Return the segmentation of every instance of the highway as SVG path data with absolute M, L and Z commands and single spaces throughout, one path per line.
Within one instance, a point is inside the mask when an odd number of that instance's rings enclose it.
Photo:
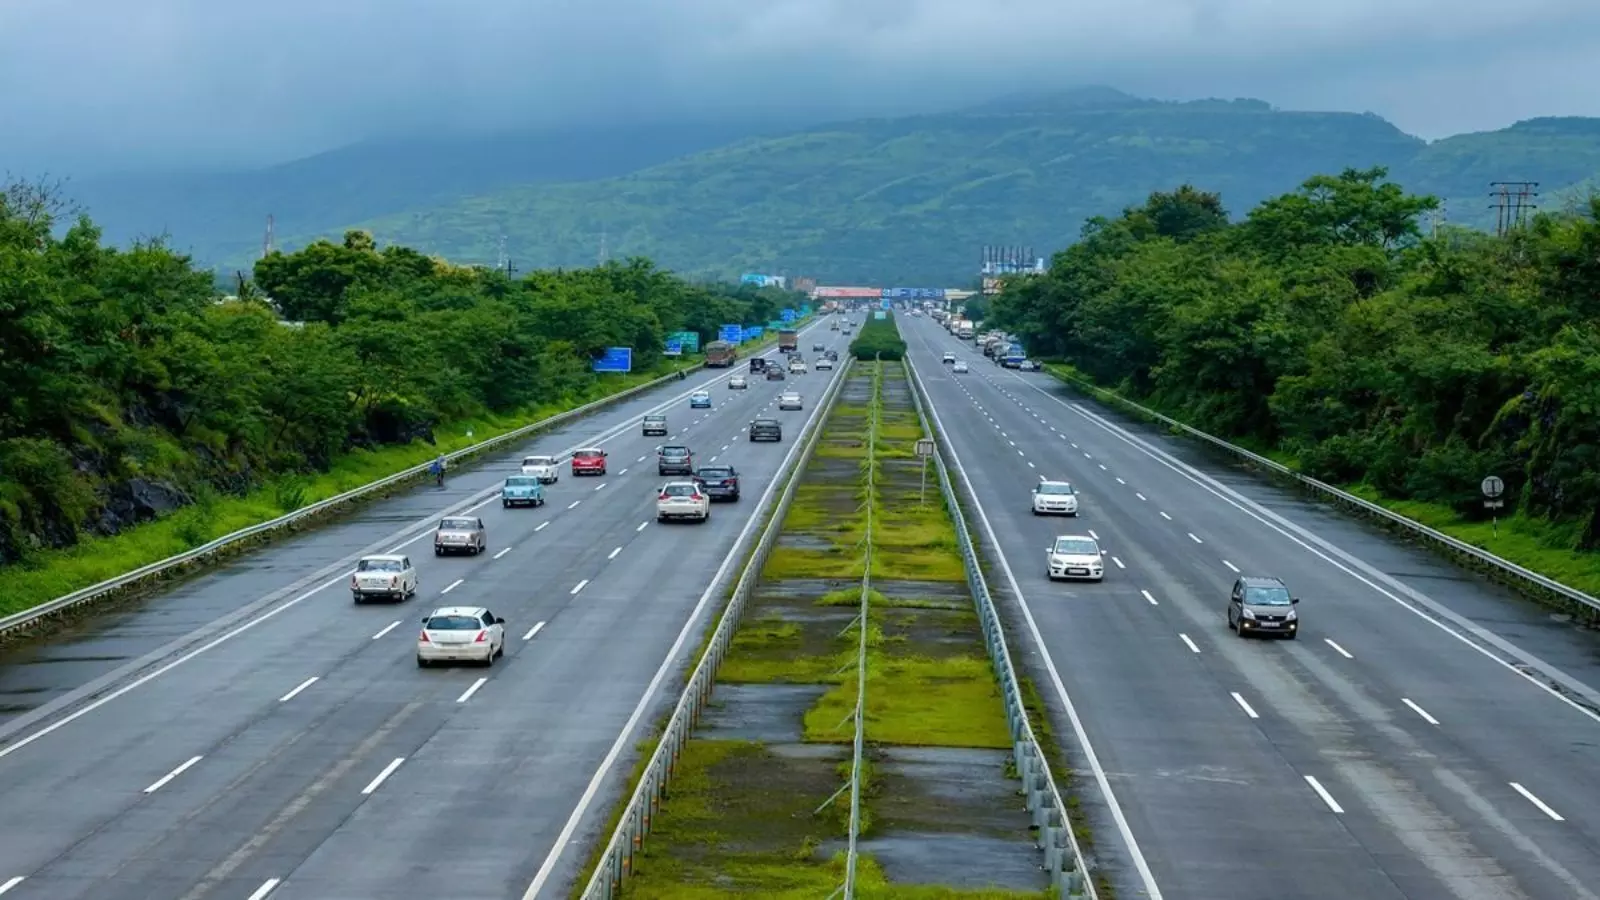
M 900 316 L 911 357 L 964 477 L 979 500 L 981 532 L 993 531 L 1004 610 L 1013 623 L 1073 758 L 1079 792 L 1106 798 L 1091 814 L 1099 860 L 1124 897 L 1332 900 L 1403 898 L 1595 898 L 1600 889 L 1600 750 L 1600 641 L 1504 590 L 1168 436 L 1082 399 L 1045 374 L 1004 371 L 930 320 Z M 1238 573 L 1280 576 L 1297 596 L 1304 630 L 1296 641 L 1239 639 L 1225 624 L 1228 592 Z M 1045 548 L 1063 533 L 1091 534 L 1109 559 L 1104 583 L 1050 583 L 1045 574 Z M 1032 516 L 1029 487 L 1045 477 L 1072 481 L 1084 495 L 1079 519 Z M 968 361 L 971 373 L 958 375 L 940 361 L 946 351 Z
M 345 521 L 263 549 L 129 611 L 89 623 L 65 642 L 34 650 L 0 670 L 0 688 L 49 701 L 16 714 L 0 728 L 0 896 L 15 898 L 96 898 L 369 900 L 373 898 L 496 898 L 561 895 L 575 878 L 632 765 L 635 748 L 665 703 L 716 604 L 710 588 L 786 459 L 834 373 L 816 373 L 730 391 L 727 376 L 748 371 L 742 359 L 737 369 L 700 373 L 452 475 L 444 491 L 431 486 L 376 503 Z M 736 504 L 718 504 L 706 525 L 656 523 L 654 449 L 666 442 L 688 444 L 698 461 L 736 465 L 744 497 Z M 419 669 L 413 659 L 419 619 L 444 605 L 483 606 L 508 620 L 507 654 L 491 668 Z M 608 450 L 609 472 L 576 479 L 565 469 L 541 508 L 502 509 L 497 486 L 526 453 L 562 454 L 593 444 Z M 370 552 L 407 552 L 421 573 L 418 597 L 398 605 L 353 605 L 346 584 L 353 561 Z M 466 511 L 485 519 L 490 549 L 482 556 L 435 558 L 427 543 L 437 518 Z M 746 446 L 744 431 L 758 414 L 784 421 L 784 442 Z M 844 351 L 847 342 L 820 321 L 800 335 L 808 361 L 813 341 Z M 638 433 L 641 415 L 664 410 L 673 432 L 667 441 Z M 806 399 L 805 411 L 777 413 L 774 401 L 782 388 L 796 388 Z M 690 410 L 686 395 L 701 386 L 713 392 L 713 410 Z

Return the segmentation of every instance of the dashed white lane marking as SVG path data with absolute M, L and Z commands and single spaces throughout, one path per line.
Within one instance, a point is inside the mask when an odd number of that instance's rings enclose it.
M 1440 722 L 1420 706 L 1408 698 L 1401 698 L 1401 702 L 1427 722 L 1432 725 L 1438 726 Z
M 279 698 L 280 703 L 287 702 L 297 696 L 319 680 L 319 676 L 310 676 L 286 694 Z
M 1152 596 L 1148 590 L 1141 590 L 1141 595 L 1152 605 L 1159 605 L 1158 601 Z
M 569 591 L 572 595 L 576 595 L 578 593 L 589 583 L 589 579 L 583 579 Z
M 535 532 L 541 531 L 549 525 L 549 521 L 543 522 L 534 529 Z
M 1139 500 L 1143 501 L 1147 501 L 1147 499 L 1142 493 L 1136 492 L 1136 496 Z
M 456 699 L 456 703 L 465 703 L 480 689 L 487 683 L 488 677 L 480 677 Z
M 619 476 L 627 474 L 628 468 L 624 467 L 624 468 L 620 469 L 618 473 Z
M 1027 465 L 1031 468 L 1036 468 L 1035 464 L 1031 461 L 1029 461 Z
M 607 486 L 607 483 L 603 482 L 594 488 L 594 491 L 598 492 Z
M 547 623 L 543 621 L 538 621 L 522 636 L 522 640 L 526 641 L 530 640 L 538 634 Z
M 1334 814 L 1343 814 L 1344 810 L 1324 787 L 1320 783 L 1314 776 L 1309 775 L 1305 775 L 1304 779 L 1330 809 Z
M 1103 464 L 1098 464 L 1100 469 L 1103 471 L 1107 471 L 1107 467 Z
M 1333 649 L 1347 659 L 1354 659 L 1353 655 L 1340 645 L 1331 639 L 1324 638 L 1325 643 L 1329 645 Z
M 1114 556 L 1111 557 L 1114 564 L 1118 566 L 1119 569 L 1126 569 L 1126 567 L 1120 559 Z
M 204 757 L 197 755 L 192 757 L 144 789 L 142 793 L 149 794 L 154 793 L 200 761 Z
M 606 559 L 610 560 L 615 559 L 622 551 L 623 548 L 619 546 L 613 549 Z
M 709 462 L 714 462 L 718 459 L 718 455 L 714 455 L 709 458 Z
M 397 757 L 381 770 L 377 776 L 362 789 L 361 793 L 366 796 L 375 792 L 405 761 L 405 757 Z
M 649 525 L 648 521 L 642 522 L 636 527 L 636 532 L 641 532 Z
M 1172 517 L 1164 511 L 1160 511 L 1160 515 L 1166 520 L 1171 521 Z
M 1187 536 L 1196 543 L 1199 544 L 1203 544 L 1203 540 L 1191 532 L 1189 532 Z
M 1563 817 L 1522 785 L 1515 782 L 1508 782 L 1511 787 L 1550 818 L 1555 821 L 1566 821 Z
M 577 506 L 581 504 L 582 500 L 580 499 L 572 502 L 567 508 L 569 510 L 576 508 Z
M 636 463 L 641 463 L 645 461 L 647 457 L 645 456 L 641 456 L 636 459 Z
M 498 560 L 499 559 L 511 551 L 511 547 L 504 548 L 493 556 L 492 559 Z
M 1088 532 L 1091 538 L 1097 541 L 1100 539 L 1097 533 L 1093 529 L 1089 529 Z
M 1115 477 L 1115 479 L 1118 483 L 1122 485 L 1126 485 L 1126 483 L 1123 479 L 1119 477 Z
M 248 900 L 264 900 L 282 881 L 276 878 L 272 878 L 267 880 L 254 892 L 249 896 Z M 0 888 L 0 894 L 4 893 L 5 888 Z
M 1230 695 L 1243 710 L 1250 719 L 1257 719 L 1261 718 L 1240 693 L 1236 692 L 1230 692 Z
M 463 583 L 465 579 L 458 579 L 446 587 L 439 593 L 443 594 L 448 594 Z
M 400 620 L 396 620 L 373 635 L 371 639 L 376 640 L 380 639 L 402 623 Z
M 1017 452 L 1018 452 L 1019 456 L 1025 456 L 1025 452 L 1019 449 Z
M 1180 632 L 1179 637 L 1192 652 L 1197 654 L 1201 652 L 1199 647 L 1186 635 Z
M 1229 561 L 1223 558 L 1222 562 L 1225 566 L 1235 573 L 1240 573 L 1241 570 Z

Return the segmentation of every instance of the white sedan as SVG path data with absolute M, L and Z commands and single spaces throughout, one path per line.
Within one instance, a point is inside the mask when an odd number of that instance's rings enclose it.
M 679 518 L 693 519 L 702 522 L 708 521 L 710 516 L 710 498 L 695 482 L 689 481 L 669 482 L 662 486 L 658 494 L 657 507 L 657 521 Z
M 748 389 L 749 385 L 746 377 L 742 375 L 736 375 L 731 377 L 728 384 L 729 389 Z
M 1079 513 L 1079 503 L 1076 489 L 1071 483 L 1063 481 L 1042 481 L 1032 490 L 1032 511 L 1034 515 L 1051 514 L 1061 514 L 1076 517 Z
M 1093 537 L 1085 535 L 1059 535 L 1047 549 L 1047 573 L 1051 580 L 1076 578 L 1097 581 L 1103 580 L 1104 574 L 1103 555 L 1098 543 Z
M 480 607 L 441 607 L 422 619 L 422 629 L 418 638 L 416 658 L 418 667 L 425 668 L 439 662 L 475 662 L 490 667 L 496 658 L 503 655 L 505 643 L 505 620 Z
M 827 357 L 822 357 L 817 360 L 815 367 L 817 371 L 831 371 L 834 367 L 833 361 Z
M 542 483 L 555 483 L 559 477 L 559 464 L 555 458 L 548 456 L 527 456 L 522 462 L 520 468 L 520 474 L 537 478 Z
M 801 410 L 803 407 L 802 399 L 799 393 L 794 391 L 786 391 L 779 396 L 778 401 L 778 408 L 781 411 L 794 410 Z
M 953 365 L 952 372 L 957 373 L 967 373 L 969 370 L 968 363 L 964 360 L 956 360 Z

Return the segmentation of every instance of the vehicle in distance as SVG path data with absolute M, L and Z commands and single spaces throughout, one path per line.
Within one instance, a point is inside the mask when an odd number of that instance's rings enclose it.
M 607 471 L 607 454 L 604 450 L 597 448 L 585 448 L 574 451 L 571 461 L 571 471 L 574 476 L 585 475 L 605 475 Z
M 699 466 L 693 477 L 702 492 L 706 494 L 712 502 L 720 500 L 738 501 L 740 497 L 740 485 L 738 473 L 732 465 Z
M 956 357 L 954 353 L 950 352 L 945 352 L 942 357 L 942 363 L 947 364 L 951 364 L 956 361 Z
M 484 666 L 491 666 L 496 658 L 504 654 L 506 620 L 481 607 L 441 607 L 422 618 L 422 629 L 418 637 L 416 657 L 418 667 L 422 669 L 441 662 L 476 662 Z
M 737 359 L 737 348 L 733 343 L 720 340 L 709 342 L 705 349 L 705 366 L 709 368 L 722 368 L 731 367 Z
M 1070 482 L 1046 480 L 1032 488 L 1032 511 L 1034 515 L 1059 514 L 1077 517 L 1079 513 L 1079 503 L 1075 487 Z
M 525 457 L 520 466 L 520 474 L 533 477 L 544 484 L 553 483 L 559 479 L 559 466 L 557 461 L 554 457 L 537 455 Z
M 767 366 L 767 360 L 763 357 L 752 357 L 749 364 L 749 368 L 751 372 L 759 372 L 764 370 Z
M 816 371 L 831 371 L 834 367 L 834 360 L 825 356 L 818 359 L 816 363 Z
M 642 421 L 642 436 L 665 436 L 669 434 L 668 422 L 666 415 L 645 415 Z
M 1298 631 L 1298 615 L 1295 607 L 1299 602 L 1298 598 L 1292 597 L 1284 582 L 1276 577 L 1241 575 L 1234 584 L 1230 598 L 1227 616 L 1228 625 L 1242 638 L 1254 635 L 1273 635 L 1294 639 Z
M 694 468 L 692 451 L 687 447 L 679 445 L 671 445 L 658 448 L 658 475 L 685 475 L 692 476 Z
M 769 366 L 766 370 L 766 377 L 768 381 L 780 381 L 785 380 L 785 373 L 781 367 L 775 365 Z
M 801 410 L 803 406 L 801 395 L 795 391 L 785 391 L 778 397 L 778 408 L 781 411 L 792 410 Z
M 702 390 L 694 392 L 690 397 L 690 409 L 703 408 L 708 409 L 712 407 L 712 401 L 710 393 Z
M 528 475 L 513 475 L 506 478 L 503 484 L 501 494 L 503 509 L 520 505 L 541 506 L 545 503 L 542 480 Z
M 765 418 L 752 421 L 749 428 L 748 440 L 752 442 L 763 441 L 782 441 L 781 423 L 775 419 Z
M 969 369 L 968 363 L 964 360 L 958 360 L 953 363 L 952 370 L 953 373 L 967 373 Z
M 710 501 L 708 495 L 702 492 L 696 483 L 691 481 L 681 481 L 665 483 L 660 489 L 657 502 L 657 521 L 665 521 L 670 519 L 689 518 L 704 522 L 709 520 L 710 512 Z
M 1047 549 L 1048 575 L 1051 580 L 1078 578 L 1098 581 L 1103 580 L 1104 574 L 1102 554 L 1098 543 L 1093 537 L 1085 535 L 1059 535 Z
M 730 378 L 728 384 L 729 389 L 748 389 L 748 381 L 746 377 L 742 375 L 737 375 Z
M 805 374 L 807 371 L 807 364 L 802 360 L 797 358 L 792 360 L 789 365 L 789 370 L 791 374 Z
M 415 594 L 418 586 L 418 573 L 407 556 L 394 554 L 383 554 L 365 557 L 358 562 L 351 578 L 350 587 L 354 603 L 361 604 L 370 599 L 383 599 L 397 601 L 404 601 Z
M 1018 369 L 1022 371 L 1039 371 L 1040 365 L 1036 360 L 1030 359 L 1023 359 L 1018 364 Z
M 825 352 L 826 348 L 825 344 L 819 342 L 812 345 L 813 352 L 820 353 Z
M 780 350 L 789 351 L 797 349 L 798 345 L 798 333 L 796 329 L 790 328 L 781 328 L 779 331 L 778 343 Z
M 436 529 L 434 544 L 436 556 L 459 552 L 471 555 L 478 555 L 487 549 L 486 530 L 482 519 L 469 516 L 452 516 L 442 519 Z

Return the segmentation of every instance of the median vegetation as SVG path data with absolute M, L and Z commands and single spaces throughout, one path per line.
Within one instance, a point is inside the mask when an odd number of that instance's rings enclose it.
M 1047 275 L 1010 281 L 991 307 L 990 323 L 1020 333 L 1032 353 L 1063 361 L 1056 373 L 1106 387 L 1210 433 L 1217 434 L 1575 587 L 1600 594 L 1600 420 L 1600 324 L 1593 298 L 1599 295 L 1600 198 L 1569 212 L 1541 214 L 1502 237 L 1428 223 L 1438 204 L 1432 197 L 1410 195 L 1376 169 L 1310 179 L 1295 193 L 1268 200 L 1232 224 L 1219 196 L 1188 187 L 1156 195 L 1115 219 L 1091 219 L 1078 243 L 1057 254 Z M 1495 535 L 1479 487 L 1489 474 L 1505 480 L 1505 506 Z
M 891 310 L 875 310 L 869 312 L 865 322 L 849 346 L 849 352 L 858 360 L 871 361 L 878 359 L 887 361 L 904 359 L 907 345 L 900 335 Z
M 363 232 L 263 259 L 226 294 L 183 256 L 155 242 L 121 250 L 105 247 L 87 217 L 70 222 L 48 187 L 16 183 L 0 189 L 0 423 L 0 615 L 32 606 L 470 444 L 655 377 L 690 361 L 663 357 L 664 335 L 685 329 L 711 340 L 722 323 L 764 324 L 800 297 L 771 289 L 692 285 L 638 260 L 571 272 L 537 272 L 515 280 L 498 271 L 459 267 L 403 247 L 378 248 Z M 590 360 L 610 346 L 634 347 L 634 374 L 594 374 Z
M 625 889 L 626 896 L 672 900 L 741 896 L 823 899 L 843 884 L 850 801 L 849 781 L 858 679 L 862 579 L 872 545 L 867 637 L 860 895 L 881 898 L 1044 898 L 1048 887 L 1009 773 L 1010 738 L 998 685 L 994 679 L 955 544 L 955 532 L 935 481 L 924 496 L 914 442 L 923 436 L 903 362 L 857 363 L 823 431 L 721 668 L 712 702 L 673 770 L 673 780 Z

